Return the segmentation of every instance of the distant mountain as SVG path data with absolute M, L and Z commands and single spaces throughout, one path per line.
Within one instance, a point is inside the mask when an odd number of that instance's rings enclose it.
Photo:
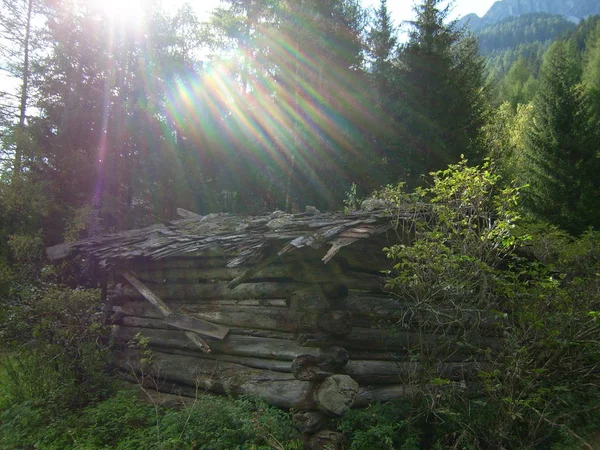
M 497 23 L 488 25 L 478 29 L 473 32 L 478 39 L 480 52 L 486 58 L 489 74 L 495 78 L 501 78 L 519 58 L 523 58 L 527 61 L 531 69 L 536 73 L 541 63 L 543 55 L 553 41 L 574 31 L 578 27 L 563 16 L 544 13 L 531 13 L 518 16 L 509 17 Z
M 591 15 L 600 14 L 600 0 L 500 0 L 493 4 L 489 11 L 481 18 L 475 14 L 470 14 L 458 20 L 458 25 L 461 26 L 468 24 L 473 31 L 475 31 L 489 25 L 495 24 L 510 17 L 533 13 L 547 13 L 563 16 L 576 23 L 585 18 Z
M 576 25 L 561 15 L 556 15 L 545 13 L 529 13 L 520 16 L 507 18 L 494 24 L 488 25 L 479 29 L 474 32 L 479 41 L 480 50 L 482 55 L 487 56 L 495 52 L 501 51 L 517 47 L 517 46 L 536 42 L 545 43 L 554 40 L 561 35 L 574 30 Z

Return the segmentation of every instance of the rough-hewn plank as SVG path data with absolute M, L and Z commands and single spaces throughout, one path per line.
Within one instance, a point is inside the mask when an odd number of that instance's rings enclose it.
M 327 261 L 340 249 L 355 246 L 354 241 L 366 242 L 370 236 L 385 233 L 390 227 L 390 216 L 384 211 L 360 211 L 349 214 L 329 213 L 312 215 L 302 214 L 281 214 L 257 217 L 239 216 L 227 214 L 211 214 L 207 216 L 196 216 L 150 227 L 86 239 L 59 247 L 49 248 L 47 252 L 50 258 L 57 259 L 80 253 L 92 254 L 103 267 L 119 265 L 124 261 L 133 260 L 141 257 L 149 259 L 178 258 L 186 255 L 201 257 L 224 255 L 228 257 L 227 267 L 236 267 L 251 263 L 258 263 L 268 258 L 265 249 L 272 247 L 279 256 L 299 249 L 331 246 L 323 259 Z M 415 213 L 410 207 L 395 219 L 413 221 Z

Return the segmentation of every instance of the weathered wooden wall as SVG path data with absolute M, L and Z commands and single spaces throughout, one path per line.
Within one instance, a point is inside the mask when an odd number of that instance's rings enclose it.
M 446 329 L 441 334 L 427 313 L 418 314 L 384 292 L 384 279 L 380 271 L 389 264 L 381 251 L 375 252 L 370 248 L 345 248 L 325 266 L 312 250 L 294 253 L 294 257 L 275 259 L 232 288 L 230 283 L 248 273 L 248 267 L 227 268 L 221 258 L 182 258 L 140 262 L 127 267 L 174 312 L 228 327 L 229 331 L 224 339 L 202 337 L 211 352 L 207 354 L 190 340 L 184 331 L 168 324 L 159 311 L 132 286 L 121 280 L 122 286 L 116 290 L 114 339 L 121 347 L 122 370 L 152 375 L 165 390 L 178 390 L 184 394 L 193 395 L 197 389 L 219 393 L 248 394 L 262 398 L 271 404 L 302 411 L 320 411 L 328 415 L 340 415 L 348 408 L 404 396 L 414 391 L 413 382 L 421 377 L 442 376 L 459 382 L 474 379 L 476 368 L 486 363 L 473 361 L 472 352 L 466 352 L 462 343 L 465 338 Z M 499 345 L 498 329 L 495 324 L 476 317 L 465 317 L 464 322 L 479 321 L 478 334 L 468 337 L 470 345 L 493 349 Z M 146 337 L 154 356 L 150 366 L 142 367 L 140 361 L 141 350 L 132 345 L 138 333 Z M 423 367 L 415 356 L 417 350 L 436 355 L 436 364 Z M 299 420 L 308 420 L 305 413 Z

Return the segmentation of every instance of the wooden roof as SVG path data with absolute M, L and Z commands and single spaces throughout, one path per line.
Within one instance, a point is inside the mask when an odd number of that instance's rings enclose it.
M 326 245 L 331 246 L 321 261 L 326 263 L 343 247 L 363 239 L 386 232 L 392 228 L 392 217 L 384 210 L 358 211 L 347 214 L 337 212 L 290 214 L 278 211 L 262 216 L 246 216 L 230 214 L 212 214 L 201 216 L 179 209 L 182 219 L 123 232 L 94 237 L 70 243 L 66 243 L 48 248 L 46 253 L 51 261 L 79 254 L 90 254 L 96 258 L 101 267 L 110 267 L 121 261 L 142 257 L 156 260 L 166 258 L 185 256 L 208 256 L 221 255 L 227 258 L 227 267 L 233 267 L 264 261 L 266 254 L 279 256 L 296 249 L 306 247 L 319 248 Z M 404 213 L 395 213 L 393 220 L 414 219 L 415 211 L 407 209 Z

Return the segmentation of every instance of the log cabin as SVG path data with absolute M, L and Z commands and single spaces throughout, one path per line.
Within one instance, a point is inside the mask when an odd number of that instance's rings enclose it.
M 296 411 L 297 426 L 306 433 L 316 433 L 331 416 L 339 416 L 349 409 L 408 395 L 415 391 L 415 381 L 434 375 L 458 382 L 470 381 L 474 374 L 473 358 L 463 351 L 460 334 L 440 333 L 411 308 L 386 290 L 386 270 L 392 265 L 382 248 L 399 243 L 409 243 L 414 222 L 426 213 L 413 208 L 390 215 L 385 209 L 363 210 L 350 213 L 321 213 L 312 209 L 302 214 L 289 214 L 279 211 L 263 216 L 216 214 L 201 216 L 180 209 L 182 219 L 163 224 L 61 244 L 47 249 L 50 260 L 84 256 L 93 260 L 105 284 L 103 293 L 112 315 L 113 335 L 123 373 L 151 376 L 159 390 L 191 397 L 205 391 L 219 394 L 250 395 L 264 399 L 267 403 Z M 497 328 L 490 323 L 487 331 L 470 338 L 470 345 L 493 349 L 499 342 Z M 153 356 L 149 365 L 143 362 L 140 335 Z M 424 353 L 436 354 L 435 363 L 425 365 L 416 357 Z

